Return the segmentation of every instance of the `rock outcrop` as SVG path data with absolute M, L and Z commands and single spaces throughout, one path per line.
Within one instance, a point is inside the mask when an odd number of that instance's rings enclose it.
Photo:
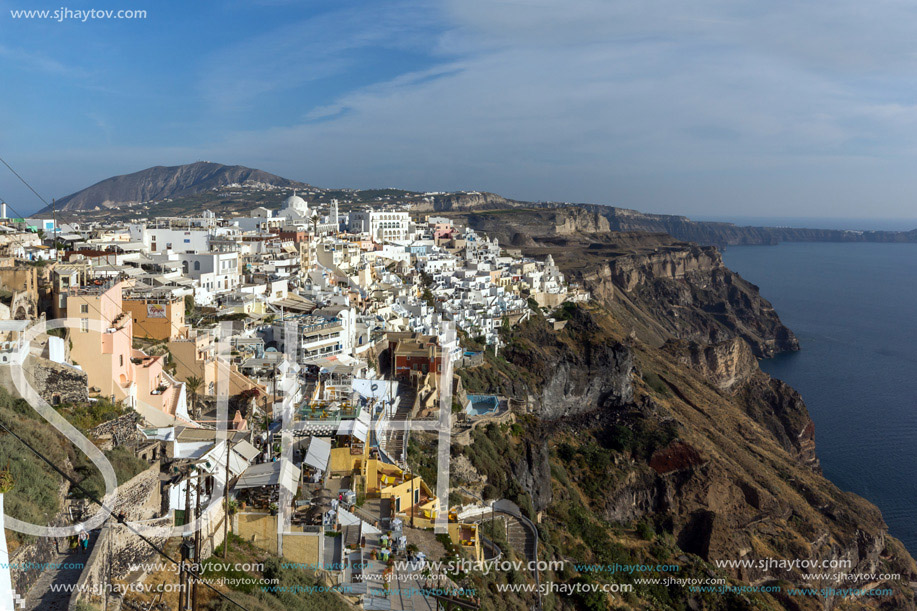
M 622 318 L 628 312 L 594 305 L 559 308 L 554 315 L 568 321 L 557 331 L 539 314 L 509 333 L 498 369 L 503 393 L 528 406 L 530 415 L 519 418 L 518 440 L 503 455 L 490 452 L 479 468 L 489 473 L 510 472 L 511 479 L 487 481 L 541 517 L 540 528 L 558 556 L 580 562 L 602 562 L 626 528 L 639 524 L 667 537 L 657 539 L 652 549 L 672 543 L 684 568 L 696 557 L 710 564 L 743 561 L 717 570 L 742 584 L 782 583 L 784 593 L 729 607 L 729 601 L 695 598 L 688 591 L 669 591 L 683 608 L 780 608 L 819 611 L 851 608 L 916 609 L 913 591 L 901 585 L 917 574 L 917 565 L 898 542 L 891 538 L 878 510 L 864 499 L 842 491 L 822 476 L 815 452 L 814 427 L 801 397 L 791 387 L 760 372 L 751 348 L 739 335 L 711 344 L 693 340 L 671 340 L 659 347 L 625 335 L 632 321 Z M 787 584 L 815 588 L 871 587 L 859 574 L 900 573 L 904 582 L 883 582 L 893 592 L 881 599 L 855 599 L 865 605 L 849 607 L 849 601 L 833 594 L 796 598 L 785 594 Z M 633 283 L 620 281 L 633 292 L 659 281 L 683 282 L 710 269 L 658 262 L 629 268 Z M 771 568 L 762 563 L 783 558 L 839 567 L 812 579 L 807 568 Z M 637 589 L 633 608 L 651 608 L 655 594 Z M 479 452 L 473 443 L 463 453 L 478 468 Z M 502 467 L 491 462 L 502 456 L 508 462 Z M 505 434 L 490 430 L 494 440 Z
M 512 383 L 510 392 L 525 396 L 532 412 L 544 420 L 553 420 L 567 416 L 573 416 L 599 408 L 612 408 L 630 403 L 633 398 L 632 376 L 634 367 L 633 356 L 630 350 L 620 342 L 607 341 L 607 337 L 589 315 L 575 307 L 570 313 L 563 335 L 555 334 L 547 324 L 539 323 L 524 325 L 518 337 L 503 350 L 505 358 L 526 367 L 529 374 L 528 380 L 517 380 Z
M 489 193 L 452 193 L 419 200 L 417 211 L 433 211 L 457 213 L 468 212 L 495 216 L 512 209 L 511 216 L 552 215 L 555 219 L 565 215 L 576 216 L 585 213 L 602 217 L 604 230 L 620 232 L 665 233 L 678 240 L 721 247 L 733 245 L 772 245 L 782 242 L 917 242 L 917 229 L 909 231 L 859 231 L 807 228 L 742 226 L 724 222 L 694 221 L 684 216 L 646 213 L 631 209 L 594 204 L 542 203 L 514 201 Z
M 716 344 L 739 337 L 749 344 L 755 356 L 768 357 L 780 352 L 798 350 L 799 344 L 793 333 L 783 325 L 770 303 L 760 296 L 758 288 L 724 266 L 720 252 L 714 248 L 683 244 L 674 244 L 663 249 L 613 258 L 606 263 L 607 271 L 599 275 L 603 281 L 598 288 L 603 295 L 608 292 L 607 281 L 614 286 L 614 301 L 622 303 L 620 309 L 628 310 L 628 316 L 663 339 L 673 338 L 688 340 L 703 344 Z
M 735 392 L 760 371 L 757 361 L 748 345 L 743 339 L 736 337 L 716 344 L 706 345 L 691 341 L 671 340 L 664 345 L 663 349 L 674 355 L 680 362 L 693 368 L 720 390 Z

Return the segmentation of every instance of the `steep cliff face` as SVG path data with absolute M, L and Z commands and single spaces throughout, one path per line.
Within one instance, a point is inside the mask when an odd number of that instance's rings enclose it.
M 802 463 L 816 470 L 820 469 L 815 450 L 814 425 L 800 394 L 781 380 L 774 379 L 762 372 L 748 344 L 742 338 L 735 338 L 715 344 L 705 345 L 688 341 L 670 341 L 665 344 L 663 351 L 671 355 L 680 363 L 688 366 L 716 388 L 736 397 L 738 405 L 756 422 L 766 427 L 783 448 Z
M 550 254 L 571 280 L 581 283 L 597 300 L 617 310 L 622 318 L 629 320 L 636 336 L 660 345 L 670 339 L 686 339 L 705 344 L 715 344 L 736 337 L 744 338 L 758 357 L 771 356 L 779 352 L 797 350 L 798 342 L 791 331 L 782 324 L 770 303 L 760 296 L 757 286 L 746 281 L 725 266 L 720 253 L 715 247 L 682 242 L 664 233 L 608 231 L 608 218 L 595 208 L 570 206 L 559 208 L 496 210 L 463 214 L 460 218 L 472 227 L 499 239 L 501 244 L 518 248 L 526 255 L 542 259 Z
M 525 379 L 510 382 L 510 392 L 526 399 L 532 412 L 542 419 L 553 420 L 594 410 L 597 406 L 611 408 L 629 403 L 633 398 L 633 354 L 623 343 L 609 339 L 593 319 L 577 308 L 572 311 L 562 334 L 556 334 L 547 325 L 529 325 L 506 346 L 503 353 L 505 359 L 517 365 L 524 366 L 527 374 Z
M 493 369 L 493 375 L 461 371 L 471 384 L 487 381 L 529 408 L 502 452 L 485 451 L 475 442 L 465 452 L 472 464 L 491 473 L 510 472 L 513 477 L 493 485 L 507 486 L 516 501 L 539 521 L 549 557 L 585 563 L 678 561 L 681 577 L 725 575 L 739 584 L 782 584 L 782 593 L 705 597 L 680 589 L 668 589 L 669 603 L 659 606 L 658 592 L 637 587 L 629 608 L 780 609 L 917 609 L 911 589 L 901 586 L 917 573 L 917 566 L 900 544 L 889 536 L 878 509 L 857 496 L 840 491 L 821 475 L 815 453 L 814 430 L 803 401 L 793 389 L 761 372 L 749 346 L 737 336 L 712 345 L 692 340 L 671 340 L 661 348 L 629 336 L 630 321 L 603 306 L 568 306 L 554 313 L 568 322 L 558 332 L 539 314 L 509 333 L 500 359 L 487 361 L 480 369 Z M 864 574 L 901 573 L 902 582 L 880 582 L 893 592 L 883 597 L 849 599 L 833 596 L 787 596 L 788 584 L 814 588 L 872 587 Z M 842 567 L 828 571 L 766 566 L 767 561 L 798 560 Z M 646 264 L 676 282 L 698 270 L 656 262 Z M 575 609 L 581 603 L 555 599 L 556 608 Z M 497 429 L 488 431 L 490 439 L 508 439 Z M 481 465 L 485 455 L 506 465 Z M 545 574 L 542 579 L 570 579 Z M 736 564 L 717 567 L 723 560 Z
M 715 344 L 706 345 L 695 342 L 671 340 L 662 348 L 674 356 L 682 363 L 696 370 L 713 385 L 721 390 L 734 392 L 743 387 L 747 381 L 759 371 L 757 361 L 747 343 L 738 337 Z
M 598 279 L 597 294 L 604 297 L 611 293 L 619 309 L 627 311 L 638 327 L 643 327 L 662 338 L 686 339 L 704 344 L 716 344 L 738 337 L 746 341 L 757 357 L 769 357 L 779 352 L 798 350 L 799 344 L 792 332 L 783 325 L 770 303 L 760 296 L 758 288 L 725 267 L 720 254 L 715 248 L 684 244 L 677 244 L 657 251 L 616 257 L 606 263 L 607 271 L 592 272 L 582 278 L 589 287 Z
M 464 211 L 484 209 L 509 208 L 519 205 L 519 202 L 515 202 L 493 193 L 485 192 L 453 192 L 419 197 L 413 205 L 414 210 L 420 212 L 434 211 L 438 212 L 455 211 Z
M 460 215 L 464 212 L 495 214 L 508 213 L 514 216 L 525 216 L 534 214 L 575 215 L 586 213 L 602 217 L 610 231 L 622 232 L 665 233 L 678 240 L 722 247 L 733 245 L 772 245 L 781 242 L 815 241 L 822 242 L 917 242 L 917 229 L 909 231 L 856 231 L 809 228 L 740 226 L 733 223 L 694 221 L 684 216 L 646 213 L 631 209 L 592 204 L 540 203 L 513 201 L 488 193 L 454 193 L 435 196 L 431 201 L 427 198 L 414 205 L 418 212 L 433 211 L 454 213 Z
M 596 212 L 578 208 L 554 209 L 518 209 L 510 211 L 481 209 L 461 215 L 462 220 L 471 228 L 485 233 L 500 240 L 501 244 L 516 246 L 537 246 L 540 240 L 588 235 L 611 231 L 608 219 Z
M 677 239 L 707 245 L 725 246 L 732 245 L 772 245 L 781 242 L 813 241 L 819 242 L 917 242 L 917 230 L 904 232 L 886 231 L 855 231 L 809 228 L 740 226 L 723 222 L 697 222 L 683 216 L 651 214 L 621 208 L 591 205 L 582 205 L 585 209 L 602 214 L 608 219 L 613 231 L 627 231 L 665 232 Z
M 624 291 L 630 293 L 639 287 L 648 285 L 660 280 L 683 280 L 693 274 L 709 274 L 722 266 L 721 258 L 715 249 L 687 245 L 682 248 L 669 248 L 646 254 L 640 254 L 618 257 L 609 262 L 613 281 Z

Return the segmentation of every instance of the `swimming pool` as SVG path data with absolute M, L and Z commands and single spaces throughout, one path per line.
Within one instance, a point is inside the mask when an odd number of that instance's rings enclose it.
M 499 397 L 492 395 L 478 395 L 468 394 L 469 403 L 466 409 L 466 413 L 472 416 L 480 416 L 490 414 L 496 412 L 499 406 Z

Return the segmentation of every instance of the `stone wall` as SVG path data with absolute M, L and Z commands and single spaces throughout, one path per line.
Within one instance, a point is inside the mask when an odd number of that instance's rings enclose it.
M 30 356 L 25 363 L 24 372 L 27 381 L 44 400 L 53 405 L 61 403 L 84 403 L 88 401 L 88 378 L 85 372 L 66 365 L 60 364 L 40 357 Z
M 71 598 L 70 608 L 74 609 L 78 601 L 98 602 L 100 598 L 93 593 L 109 582 L 109 570 L 112 581 L 123 580 L 136 572 L 140 564 L 160 562 L 157 552 L 127 527 L 110 518 L 103 527 L 78 582 L 78 593 Z M 171 528 L 173 521 L 171 516 L 159 517 L 161 498 L 159 476 L 159 464 L 157 463 L 119 487 L 116 507 L 130 522 L 139 523 L 141 532 L 157 545 L 164 545 L 168 538 L 150 530 Z
M 233 532 L 243 539 L 262 549 L 266 550 L 272 554 L 277 554 L 278 549 L 277 532 L 277 517 L 265 513 L 247 512 L 241 512 L 233 515 Z
M 166 561 L 158 556 L 156 551 L 125 526 L 117 523 L 110 519 L 103 527 L 78 581 L 68 609 L 75 610 L 79 602 L 87 602 L 97 605 L 102 600 L 99 594 L 108 583 L 124 580 L 129 576 L 133 577 L 143 564 L 155 564 Z M 141 527 L 166 529 L 172 526 L 172 518 L 168 516 L 152 520 L 144 521 Z M 166 543 L 167 537 L 158 536 L 149 532 L 143 532 L 148 539 L 160 546 Z
M 89 431 L 91 436 L 97 439 L 100 446 L 103 450 L 108 450 L 118 445 L 130 445 L 134 447 L 138 445 L 144 445 L 145 439 L 136 426 L 143 420 L 136 412 L 130 412 L 117 418 L 101 424 L 95 427 Z
M 484 362 L 484 351 L 479 352 L 473 352 L 470 354 L 463 354 L 463 356 L 454 363 L 455 368 L 472 367 L 483 364 Z
M 84 597 L 73 595 L 69 609 L 75 609 L 78 601 L 99 602 L 98 598 L 87 594 L 109 582 L 131 582 L 142 581 L 146 575 L 142 565 L 168 562 L 126 526 L 109 519 L 102 531 L 78 583 L 78 590 L 87 593 Z M 161 489 L 159 478 L 159 463 L 122 485 L 119 489 L 118 507 L 122 508 L 126 518 L 148 538 L 159 546 L 164 546 L 169 538 L 162 533 L 169 533 L 174 524 L 174 516 L 170 514 L 160 517 Z M 218 504 L 202 516 L 201 558 L 206 559 L 213 555 L 213 550 L 223 542 L 223 529 L 224 513 L 222 503 Z
M 9 561 L 12 566 L 43 566 L 56 561 L 59 551 L 63 552 L 69 544 L 68 538 L 34 537 L 31 541 L 17 548 L 10 556 Z M 24 596 L 41 575 L 42 570 L 18 570 L 14 569 L 10 571 L 13 590 L 17 593 Z M 69 516 L 66 510 L 61 510 L 48 525 L 52 526 L 61 526 L 70 524 Z M 66 485 L 61 490 L 66 491 Z

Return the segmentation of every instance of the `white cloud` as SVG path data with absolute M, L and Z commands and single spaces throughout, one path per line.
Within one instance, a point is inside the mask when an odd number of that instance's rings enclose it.
M 917 194 L 911 179 L 917 124 L 910 79 L 917 60 L 913 35 L 916 5 L 896 1 L 815 3 L 700 0 L 691 4 L 669 0 L 606 2 L 602 0 L 451 0 L 443 12 L 420 2 L 378 5 L 366 12 L 339 11 L 216 51 L 202 66 L 202 91 L 216 110 L 257 108 L 259 100 L 352 68 L 353 51 L 397 46 L 429 52 L 436 66 L 351 91 L 319 106 L 303 104 L 301 113 L 285 127 L 221 134 L 207 145 L 106 152 L 108 156 L 145 165 L 209 159 L 245 164 L 326 186 L 399 186 L 422 189 L 480 188 L 524 198 L 593 201 L 661 211 L 713 213 L 730 205 L 729 214 L 863 214 L 863 201 L 878 205 L 880 216 L 913 215 L 904 204 Z M 79 151 L 59 154 L 89 164 Z

